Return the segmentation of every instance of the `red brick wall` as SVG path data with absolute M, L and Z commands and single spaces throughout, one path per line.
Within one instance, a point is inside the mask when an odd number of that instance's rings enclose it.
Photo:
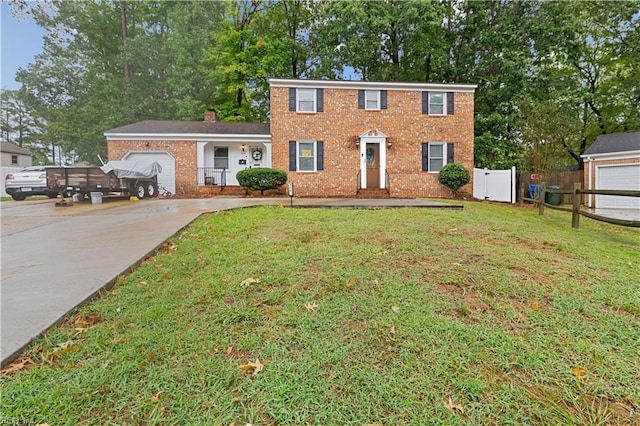
M 313 114 L 289 112 L 288 87 L 271 87 L 271 110 L 272 164 L 274 168 L 289 170 L 289 140 L 324 140 L 324 170 L 313 173 L 289 172 L 289 180 L 295 183 L 296 196 L 350 197 L 355 195 L 357 188 L 357 176 L 360 169 L 360 150 L 354 146 L 359 135 L 375 128 L 386 134 L 393 147 L 386 152 L 387 158 L 386 163 L 392 197 L 450 197 L 450 190 L 437 182 L 438 174 L 422 171 L 422 142 L 447 142 L 455 144 L 455 161 L 465 166 L 472 176 L 473 166 L 473 127 L 474 93 L 455 93 L 455 114 L 442 116 L 426 115 L 421 112 L 422 100 L 420 91 L 398 90 L 388 90 L 388 109 L 378 111 L 358 109 L 358 90 L 352 89 L 324 88 L 324 111 Z M 460 189 L 463 192 L 472 193 L 472 183 Z
M 197 161 L 196 144 L 195 140 L 191 141 L 150 140 L 146 141 L 130 140 L 109 140 L 107 143 L 107 155 L 110 160 L 121 160 L 129 151 L 165 151 L 174 157 L 175 161 L 175 179 L 176 191 L 184 189 L 185 193 L 193 193 L 198 190 L 197 181 Z

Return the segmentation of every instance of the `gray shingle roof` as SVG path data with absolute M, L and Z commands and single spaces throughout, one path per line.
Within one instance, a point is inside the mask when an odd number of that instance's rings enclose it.
M 32 154 L 30 151 L 10 142 L 4 141 L 0 141 L 0 151 L 3 152 L 14 154 L 28 155 L 31 156 Z
M 582 156 L 617 152 L 636 151 L 640 151 L 640 131 L 631 131 L 633 132 L 606 134 L 600 135 L 587 150 L 586 149 Z
M 231 122 L 205 121 L 162 121 L 149 120 L 141 122 L 127 125 L 105 131 L 106 134 L 202 134 L 265 135 L 270 135 L 270 123 L 264 123 Z

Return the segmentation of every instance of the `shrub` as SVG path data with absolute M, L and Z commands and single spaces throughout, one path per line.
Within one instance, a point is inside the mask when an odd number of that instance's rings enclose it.
M 263 195 L 264 190 L 275 189 L 283 185 L 287 182 L 287 173 L 281 170 L 269 168 L 249 168 L 240 171 L 235 175 L 240 185 L 246 189 L 261 191 L 261 195 Z
M 438 177 L 438 181 L 443 185 L 451 189 L 453 197 L 456 196 L 458 189 L 470 182 L 470 174 L 468 170 L 461 165 L 456 163 L 447 163 L 440 171 Z

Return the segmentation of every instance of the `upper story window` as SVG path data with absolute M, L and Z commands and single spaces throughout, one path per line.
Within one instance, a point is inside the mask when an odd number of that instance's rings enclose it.
M 365 93 L 365 109 L 370 110 L 376 110 L 380 109 L 379 104 L 380 106 L 380 92 L 378 91 L 366 90 Z
M 316 89 L 297 89 L 297 111 L 302 112 L 316 112 Z
M 317 89 L 313 88 L 309 89 L 305 88 L 289 88 L 289 110 L 292 111 L 308 113 L 323 112 L 323 89 L 319 88 Z
M 424 91 L 422 94 L 422 113 L 432 115 L 450 115 L 454 114 L 454 92 L 438 92 Z
M 18 164 L 18 156 L 16 155 L 11 155 L 11 164 Z
M 368 110 L 379 110 L 387 108 L 387 90 L 358 90 L 358 108 Z
M 429 114 L 434 115 L 443 115 L 445 110 L 445 97 L 443 92 L 429 92 Z

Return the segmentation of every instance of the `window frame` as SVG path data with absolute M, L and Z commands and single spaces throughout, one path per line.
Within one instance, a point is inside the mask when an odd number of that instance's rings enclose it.
M 428 97 L 428 114 L 430 115 L 434 115 L 438 116 L 447 115 L 447 92 L 431 92 L 430 90 Z M 436 104 L 432 103 L 432 96 L 436 96 L 434 95 L 440 95 L 442 98 L 442 112 L 440 113 L 432 112 L 432 105 L 437 105 L 439 106 L 441 104 Z
M 13 165 L 17 165 L 19 164 L 19 160 L 18 155 L 12 154 L 11 157 L 11 164 Z
M 364 102 L 365 108 L 363 109 L 370 111 L 377 111 L 381 110 L 381 91 L 379 90 L 366 90 L 365 88 L 364 93 Z M 369 108 L 368 106 L 368 102 L 374 100 L 369 98 L 369 94 L 375 95 L 376 108 Z
M 296 140 L 296 171 L 303 173 L 312 173 L 317 172 L 317 141 L 313 140 Z M 312 157 L 302 157 L 302 152 L 301 145 L 304 144 L 312 144 Z M 301 158 L 312 159 L 313 170 L 309 170 L 301 169 Z
M 296 88 L 296 112 L 301 113 L 317 113 L 317 89 L 313 88 Z M 300 110 L 300 102 L 312 102 L 313 106 L 312 110 L 306 111 L 308 110 Z M 312 92 L 311 100 L 302 100 L 300 94 L 307 92 Z
M 213 168 L 216 169 L 220 169 L 229 170 L 230 166 L 230 148 L 227 146 L 215 146 L 213 150 Z M 220 149 L 226 149 L 227 153 L 226 157 L 218 156 L 216 155 L 216 151 Z M 220 160 L 222 159 L 226 159 L 226 167 L 217 167 L 216 160 Z
M 447 150 L 447 142 L 429 142 L 428 147 L 428 173 L 439 173 L 442 169 L 447 163 L 447 157 L 448 159 Z M 436 147 L 437 146 L 442 147 L 442 157 L 436 157 L 432 156 L 431 151 L 432 147 Z M 441 167 L 437 170 L 433 170 L 430 163 L 434 160 L 441 160 Z

